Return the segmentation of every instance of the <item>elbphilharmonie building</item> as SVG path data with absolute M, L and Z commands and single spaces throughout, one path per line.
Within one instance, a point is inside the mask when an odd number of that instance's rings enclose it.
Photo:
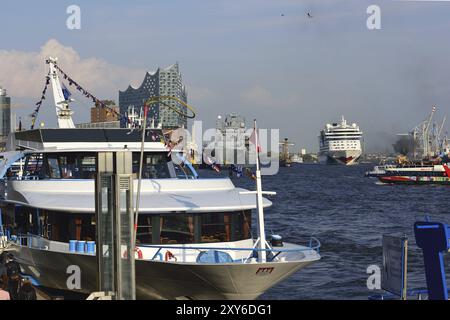
M 137 88 L 130 85 L 125 91 L 119 91 L 119 105 L 121 114 L 125 114 L 129 109 L 135 107 L 138 111 L 142 108 L 144 101 L 151 97 L 158 96 L 173 96 L 187 103 L 187 95 L 185 87 L 182 82 L 182 79 L 178 63 L 176 63 L 164 69 L 158 68 L 154 73 L 147 72 L 141 85 Z M 161 124 L 163 128 L 168 128 L 187 127 L 187 118 L 165 106 L 160 104 L 155 104 L 149 111 L 148 117 L 154 120 L 156 124 Z M 176 100 L 167 100 L 165 103 L 180 110 L 184 115 L 186 112 Z

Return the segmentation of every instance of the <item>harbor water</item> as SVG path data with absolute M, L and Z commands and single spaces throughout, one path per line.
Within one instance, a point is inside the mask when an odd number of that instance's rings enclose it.
M 262 295 L 259 299 L 366 299 L 371 295 L 382 292 L 367 289 L 367 268 L 371 265 L 377 265 L 382 269 L 382 234 L 407 235 L 409 242 L 408 269 L 408 288 L 426 288 L 423 266 L 422 252 L 415 244 L 413 225 L 415 221 L 424 219 L 425 215 L 429 215 L 432 220 L 450 224 L 450 186 L 423 186 L 379 185 L 375 180 L 364 177 L 365 171 L 371 169 L 373 165 L 346 166 L 295 164 L 290 168 L 281 168 L 277 175 L 263 177 L 263 189 L 267 191 L 276 191 L 278 195 L 272 198 L 273 206 L 265 211 L 266 225 L 266 232 L 282 235 L 284 241 L 299 242 L 312 235 L 321 241 L 321 260 L 288 278 Z M 238 186 L 254 190 L 254 182 L 247 177 L 233 178 L 233 182 Z M 217 174 L 213 171 L 200 170 L 201 175 L 211 177 Z M 450 258 L 446 256 L 446 266 L 449 266 Z M 226 175 L 227 171 L 223 170 L 222 175 Z

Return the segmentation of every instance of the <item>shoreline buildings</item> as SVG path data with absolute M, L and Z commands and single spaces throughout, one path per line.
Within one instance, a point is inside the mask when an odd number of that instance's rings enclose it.
M 90 109 L 90 123 L 81 123 L 75 124 L 76 128 L 120 128 L 120 120 L 118 115 L 119 109 L 118 105 L 117 107 L 114 100 L 102 100 L 101 102 L 107 106 L 115 111 L 116 113 L 112 112 L 109 110 L 100 106 L 101 105 L 96 105 Z
M 11 99 L 7 95 L 7 91 L 0 86 L 0 151 L 5 151 L 7 138 L 11 131 Z
M 166 68 L 159 68 L 153 73 L 147 72 L 141 85 L 136 88 L 130 85 L 125 91 L 119 91 L 119 105 L 121 114 L 127 114 L 131 111 L 136 109 L 139 114 L 145 101 L 151 97 L 158 96 L 173 96 L 187 103 L 187 95 L 185 87 L 182 82 L 182 77 L 180 72 L 178 62 Z M 162 104 L 157 103 L 149 111 L 148 117 L 153 120 L 156 126 L 160 126 L 165 129 L 170 129 L 182 127 L 187 128 L 187 118 Z M 186 110 L 176 100 L 167 100 L 165 103 L 185 114 Z

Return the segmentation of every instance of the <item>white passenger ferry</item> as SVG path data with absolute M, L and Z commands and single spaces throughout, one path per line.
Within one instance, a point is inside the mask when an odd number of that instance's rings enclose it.
M 136 295 L 138 299 L 253 299 L 295 272 L 319 260 L 319 241 L 312 239 L 304 245 L 284 243 L 277 237 L 267 241 L 254 236 L 252 212 L 258 207 L 255 192 L 235 187 L 229 178 L 201 179 L 192 168 L 177 166 L 172 160 L 176 153 L 166 147 L 161 129 L 149 129 L 145 137 L 137 234 L 136 277 Z M 10 139 L 11 151 L 3 154 L 0 169 L 0 178 L 4 185 L 0 204 L 1 228 L 8 238 L 9 250 L 21 266 L 23 274 L 31 277 L 36 285 L 59 290 L 67 290 L 67 266 L 76 265 L 81 269 L 81 289 L 70 289 L 85 295 L 97 290 L 96 230 L 95 211 L 95 179 L 97 172 L 97 157 L 99 152 L 128 150 L 132 152 L 134 183 L 138 183 L 137 175 L 140 165 L 141 131 L 126 129 L 78 129 L 72 127 L 71 112 L 63 96 L 55 68 L 50 67 L 50 73 L 57 111 L 59 128 L 30 130 L 13 133 Z M 269 207 L 272 202 L 263 198 L 260 209 Z M 265 224 L 258 223 L 258 235 Z M 51 59 L 50 66 L 57 63 Z

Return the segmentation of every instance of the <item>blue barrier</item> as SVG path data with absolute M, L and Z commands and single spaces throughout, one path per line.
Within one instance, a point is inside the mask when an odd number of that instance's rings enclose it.
M 86 241 L 79 241 L 81 240 L 77 241 L 77 245 L 76 249 L 78 250 L 75 250 L 79 253 L 85 253 L 85 249 Z
M 443 253 L 449 251 L 450 245 L 450 227 L 443 223 L 424 221 L 419 221 L 414 224 L 414 230 L 417 246 L 423 250 L 423 252 L 426 280 L 428 291 L 428 296 L 430 300 L 448 300 L 448 292 L 445 274 L 444 261 Z
M 76 252 L 77 240 L 69 240 L 69 252 Z
M 87 241 L 86 244 L 86 250 L 88 254 L 95 254 L 95 241 Z

